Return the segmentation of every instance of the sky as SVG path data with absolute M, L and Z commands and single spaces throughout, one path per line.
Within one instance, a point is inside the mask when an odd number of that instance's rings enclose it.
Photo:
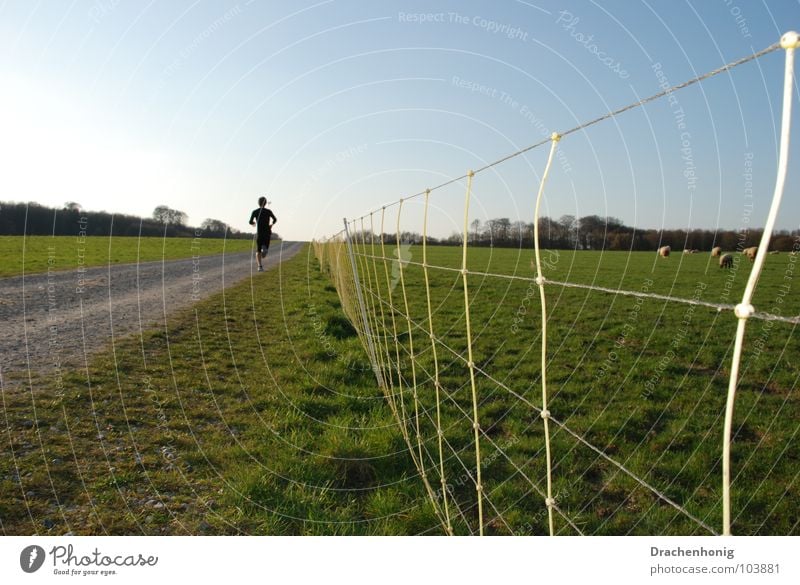
M 800 1 L 584 1 L 253 1 L 79 0 L 59 2 L 0 1 L 0 201 L 32 201 L 56 207 L 73 200 L 87 209 L 149 216 L 158 204 L 185 211 L 192 226 L 212 217 L 243 231 L 258 197 L 265 194 L 279 220 L 276 230 L 284 239 L 307 240 L 339 232 L 344 216 L 390 232 L 400 228 L 421 231 L 423 197 L 381 208 L 418 193 L 611 111 L 774 44 L 785 31 L 800 29 Z M 774 188 L 785 56 L 781 49 L 706 81 L 562 138 L 546 187 L 543 215 L 612 216 L 637 227 L 740 229 L 764 224 Z M 548 144 L 475 175 L 468 219 L 507 218 L 532 222 L 536 195 L 548 153 Z M 465 182 L 460 181 L 430 193 L 430 234 L 444 237 L 463 228 Z M 799 165 L 792 161 L 778 229 L 800 228 Z M 795 146 L 799 137 L 797 109 L 792 134 Z

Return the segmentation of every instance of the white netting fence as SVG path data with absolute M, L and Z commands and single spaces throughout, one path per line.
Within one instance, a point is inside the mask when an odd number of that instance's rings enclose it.
M 734 413 L 747 322 L 752 319 L 783 328 L 790 338 L 800 317 L 755 309 L 752 298 L 767 255 L 787 174 L 796 33 L 786 33 L 780 43 L 558 134 L 444 183 L 345 222 L 343 232 L 313 245 L 321 266 L 334 282 L 344 311 L 360 336 L 375 374 L 444 531 L 450 534 L 535 533 L 561 534 L 667 532 L 729 535 L 739 507 L 746 507 L 771 476 L 766 471 L 735 498 L 730 485 L 738 478 L 731 462 L 733 435 L 747 431 L 745 423 L 736 424 Z M 624 279 L 616 286 L 559 279 L 552 252 L 540 248 L 539 218 L 548 176 L 561 139 L 777 50 L 785 49 L 786 62 L 777 177 L 769 215 L 739 304 L 703 300 L 703 285 L 690 297 L 658 290 L 646 274 L 634 288 Z M 531 208 L 534 249 L 530 268 L 521 259 L 470 246 L 470 206 L 481 174 L 547 144 L 551 145 Z M 689 401 L 678 391 L 659 396 L 668 373 L 682 385 L 694 374 L 696 357 L 687 372 L 676 372 L 675 349 L 690 337 L 689 323 L 705 318 L 712 325 L 721 325 L 732 312 L 736 321 L 735 341 L 709 360 L 717 366 L 706 378 L 687 383 L 700 392 Z M 429 215 L 435 195 L 464 189 L 460 248 L 429 245 Z M 631 304 L 616 323 L 607 324 L 609 310 L 580 356 L 571 345 L 589 304 L 613 305 L 627 298 Z M 655 334 L 670 327 L 679 329 L 660 357 L 647 354 Z M 633 364 L 619 373 L 619 386 L 605 387 L 624 347 Z M 413 255 L 401 228 L 409 219 L 422 227 Z M 631 351 L 642 323 L 652 318 L 655 325 Z M 521 299 L 516 317 L 508 313 L 509 299 Z M 744 468 L 757 453 L 742 453 L 738 460 Z M 630 386 L 644 387 L 644 393 L 623 397 Z M 612 340 L 602 354 L 601 329 Z M 528 309 L 538 304 L 541 315 L 537 323 Z M 705 332 L 697 354 L 704 353 L 710 333 Z M 796 484 L 796 474 L 782 488 L 787 490 Z M 641 370 L 650 372 L 646 379 L 634 379 Z M 748 400 L 747 416 L 758 407 Z M 727 392 L 717 391 L 723 376 Z M 765 522 L 772 510 L 758 512 Z M 614 392 L 597 400 L 604 388 Z M 670 408 L 681 411 L 670 420 Z M 594 363 L 593 377 L 584 373 Z

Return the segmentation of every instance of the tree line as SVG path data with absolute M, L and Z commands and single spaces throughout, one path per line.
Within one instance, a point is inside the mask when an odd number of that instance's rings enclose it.
M 539 236 L 540 246 L 551 249 L 648 251 L 656 251 L 659 247 L 669 245 L 676 251 L 687 249 L 709 251 L 716 246 L 732 251 L 758 245 L 764 229 L 731 230 L 717 229 L 639 229 L 625 225 L 619 218 L 590 215 L 578 218 L 572 215 L 563 215 L 558 220 L 543 216 L 539 220 Z M 497 218 L 483 221 L 476 219 L 471 222 L 468 233 L 469 246 L 528 248 L 533 248 L 534 226 L 532 222 L 512 221 L 508 218 Z M 800 234 L 800 230 L 781 230 L 774 233 L 770 246 L 772 250 L 791 251 Z M 450 236 L 443 238 L 427 237 L 430 245 L 461 245 L 463 235 L 454 231 Z M 421 243 L 422 237 L 420 233 L 406 231 L 399 234 L 401 243 Z M 397 244 L 397 234 L 384 234 L 384 243 Z M 370 241 L 372 234 L 353 234 L 354 239 Z
M 186 213 L 163 205 L 157 206 L 149 219 L 133 215 L 111 213 L 104 211 L 85 211 L 77 202 L 66 202 L 62 208 L 47 207 L 36 203 L 0 202 L 0 235 L 76 235 L 79 229 L 88 236 L 110 236 L 194 237 L 199 236 L 207 237 L 250 238 L 252 234 L 235 229 L 220 220 L 208 218 L 203 221 L 200 227 L 193 227 L 186 224 L 188 217 Z M 273 232 L 273 239 L 278 236 Z

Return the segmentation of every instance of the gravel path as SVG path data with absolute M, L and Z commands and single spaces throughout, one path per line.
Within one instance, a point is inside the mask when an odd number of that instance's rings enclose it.
M 0 279 L 0 367 L 4 389 L 12 388 L 26 381 L 28 372 L 54 374 L 64 368 L 84 365 L 87 355 L 108 346 L 112 339 L 164 324 L 166 315 L 248 278 L 269 277 L 269 269 L 295 255 L 302 246 L 302 242 L 283 242 L 273 246 L 265 263 L 266 274 L 257 274 L 254 256 L 249 252 L 164 261 L 104 266 L 78 270 L 60 271 Z

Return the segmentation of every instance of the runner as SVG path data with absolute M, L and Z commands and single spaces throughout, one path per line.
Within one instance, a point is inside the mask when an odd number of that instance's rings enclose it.
M 252 212 L 249 225 L 257 225 L 257 246 L 256 257 L 258 265 L 258 271 L 263 272 L 262 258 L 266 257 L 270 245 L 271 231 L 272 226 L 277 222 L 277 218 L 271 210 L 265 207 L 267 202 L 266 197 L 261 196 L 258 200 L 259 207 Z

